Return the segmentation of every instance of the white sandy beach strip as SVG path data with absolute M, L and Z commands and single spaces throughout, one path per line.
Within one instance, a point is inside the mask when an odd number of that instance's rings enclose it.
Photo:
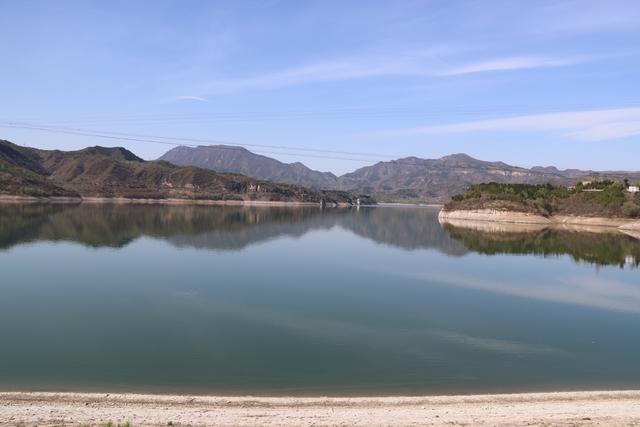
M 599 392 L 573 392 L 454 396 L 355 398 L 236 397 L 173 396 L 163 395 L 72 393 L 36 393 L 14 392 L 0 393 L 0 426 L 17 425 L 33 426 L 98 425 L 111 422 L 115 425 L 128 422 L 132 426 L 202 425 L 213 426 L 386 426 L 394 425 L 407 426 L 427 425 L 432 426 L 522 426 L 526 425 L 549 426 L 640 426 L 640 391 L 603 391 Z

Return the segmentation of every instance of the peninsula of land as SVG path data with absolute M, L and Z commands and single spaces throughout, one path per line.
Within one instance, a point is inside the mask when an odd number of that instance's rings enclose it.
M 463 193 L 455 196 L 443 208 L 439 215 L 440 222 L 464 227 L 465 221 L 506 223 L 545 227 L 558 226 L 612 227 L 632 232 L 640 230 L 640 194 L 632 187 L 622 182 L 603 181 L 579 183 L 575 186 L 563 186 L 491 183 L 472 186 Z

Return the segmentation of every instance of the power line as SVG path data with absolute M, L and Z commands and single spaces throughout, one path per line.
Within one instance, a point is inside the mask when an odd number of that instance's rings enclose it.
M 6 128 L 32 130 L 45 132 L 84 136 L 123 141 L 143 142 L 173 146 L 186 146 L 196 148 L 202 145 L 186 143 L 183 141 L 192 141 L 222 143 L 221 141 L 189 138 L 180 138 L 133 134 L 129 134 L 122 132 L 107 132 L 84 129 L 65 128 L 53 126 L 0 121 L 0 128 Z M 370 165 L 375 162 L 400 163 L 404 165 L 424 167 L 426 159 L 420 162 L 399 158 L 403 156 L 381 155 L 387 157 L 396 157 L 392 159 L 362 159 L 350 157 L 341 157 L 303 153 L 266 151 L 260 150 L 252 153 L 289 156 L 351 161 L 366 163 Z M 372 153 L 347 152 L 284 146 L 277 146 L 254 144 L 244 144 L 225 142 L 226 146 L 204 146 L 210 149 L 237 151 L 242 151 L 244 146 L 262 147 L 326 153 L 341 153 L 366 156 L 377 156 Z M 449 165 L 449 169 L 472 169 L 486 171 L 486 166 L 482 167 L 469 165 L 455 166 Z M 506 165 L 515 169 L 525 170 L 532 174 L 539 175 L 551 175 L 548 173 L 516 166 Z
M 42 131 L 46 132 L 95 137 L 99 138 L 116 140 L 153 143 L 174 146 L 188 146 L 196 148 L 200 145 L 165 141 L 160 141 L 152 139 L 141 138 L 132 136 L 121 136 L 107 135 L 99 133 L 93 133 L 89 131 L 85 132 L 59 129 L 45 127 L 35 126 L 8 124 L 4 124 L 0 123 L 0 128 L 10 128 Z M 338 160 L 355 161 L 367 163 L 372 163 L 373 161 L 364 159 L 352 158 L 306 154 L 265 151 L 254 151 L 254 153 L 293 156 Z M 213 147 L 207 147 L 223 150 L 241 151 L 242 144 L 236 144 L 232 147 L 223 147 L 219 146 Z
M 295 151 L 314 152 L 334 154 L 354 155 L 366 157 L 391 158 L 395 156 L 385 154 L 344 151 L 320 149 L 301 147 L 278 145 L 272 145 L 249 143 L 240 143 L 220 140 L 195 138 L 171 137 L 152 135 L 120 132 L 91 130 L 78 128 L 73 128 L 51 125 L 33 124 L 21 122 L 0 122 L 0 124 L 12 125 L 16 127 L 27 127 L 39 130 L 44 130 L 48 129 L 73 132 L 122 136 L 130 138 L 134 138 L 157 139 L 171 141 L 178 141 L 227 145 L 241 147 L 252 147 L 291 150 Z M 178 144 L 183 145 L 198 146 L 191 144 Z M 174 142 L 169 145 L 176 145 Z

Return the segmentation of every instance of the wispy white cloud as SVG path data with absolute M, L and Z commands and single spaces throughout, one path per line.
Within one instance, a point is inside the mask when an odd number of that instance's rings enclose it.
M 208 99 L 202 97 L 196 96 L 186 95 L 182 95 L 180 96 L 176 96 L 176 99 L 181 100 L 190 100 L 202 102 L 208 102 Z
M 198 89 L 206 93 L 230 92 L 244 90 L 264 90 L 326 82 L 358 79 L 387 76 L 410 75 L 425 75 L 434 74 L 434 65 L 437 61 L 427 58 L 408 57 L 401 55 L 390 55 L 386 56 L 374 56 L 327 60 L 242 78 L 225 79 L 225 78 L 216 79 Z
M 640 116 L 638 120 L 634 120 L 623 122 L 613 122 L 594 125 L 582 130 L 573 132 L 568 135 L 574 138 L 587 141 L 597 141 L 622 138 L 640 134 Z
M 442 134 L 465 133 L 488 131 L 561 131 L 565 135 L 574 139 L 588 141 L 599 141 L 627 137 L 640 134 L 640 107 L 630 107 L 630 108 L 537 114 L 496 119 L 462 122 L 444 125 L 420 127 L 389 132 L 389 134 L 401 135 L 416 134 Z
M 464 49 L 459 47 L 451 48 L 436 47 L 436 48 L 419 51 L 395 52 L 387 54 L 364 55 L 314 62 L 304 65 L 241 78 L 223 78 L 215 79 L 196 88 L 196 92 L 213 94 L 249 90 L 268 90 L 301 85 L 337 81 L 399 76 L 418 77 L 436 77 L 453 76 L 494 71 L 508 71 L 569 66 L 596 60 L 602 56 L 565 56 L 561 57 L 537 56 L 509 56 L 471 62 L 462 62 L 448 58 Z
M 514 56 L 483 61 L 450 68 L 443 71 L 440 75 L 450 76 L 495 71 L 509 71 L 530 69 L 543 68 L 558 67 L 574 65 L 594 60 L 596 57 L 592 56 L 560 57 L 556 58 L 550 57 L 524 56 Z

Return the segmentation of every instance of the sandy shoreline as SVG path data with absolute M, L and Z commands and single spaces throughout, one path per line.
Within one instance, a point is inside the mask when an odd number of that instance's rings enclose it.
M 503 426 L 524 425 L 585 426 L 589 425 L 610 426 L 640 425 L 640 391 L 581 392 L 535 393 L 488 395 L 410 397 L 332 398 L 187 396 L 128 394 L 13 392 L 0 393 L 0 425 L 36 425 L 40 426 L 81 425 L 98 425 L 109 422 L 122 424 L 128 422 L 133 426 L 196 425 L 219 426 L 248 426 L 252 425 L 273 426 L 325 426 L 348 425 L 362 426 L 407 425 L 454 426 L 458 425 Z
M 550 227 L 557 226 L 580 227 L 605 227 L 617 229 L 633 229 L 640 228 L 640 223 L 637 219 L 594 217 L 575 216 L 559 215 L 547 217 L 535 214 L 521 212 L 501 211 L 489 209 L 479 209 L 475 210 L 440 211 L 438 218 L 441 223 L 456 223 L 461 227 L 465 222 L 474 223 L 491 223 L 514 224 L 530 226 L 543 226 Z

